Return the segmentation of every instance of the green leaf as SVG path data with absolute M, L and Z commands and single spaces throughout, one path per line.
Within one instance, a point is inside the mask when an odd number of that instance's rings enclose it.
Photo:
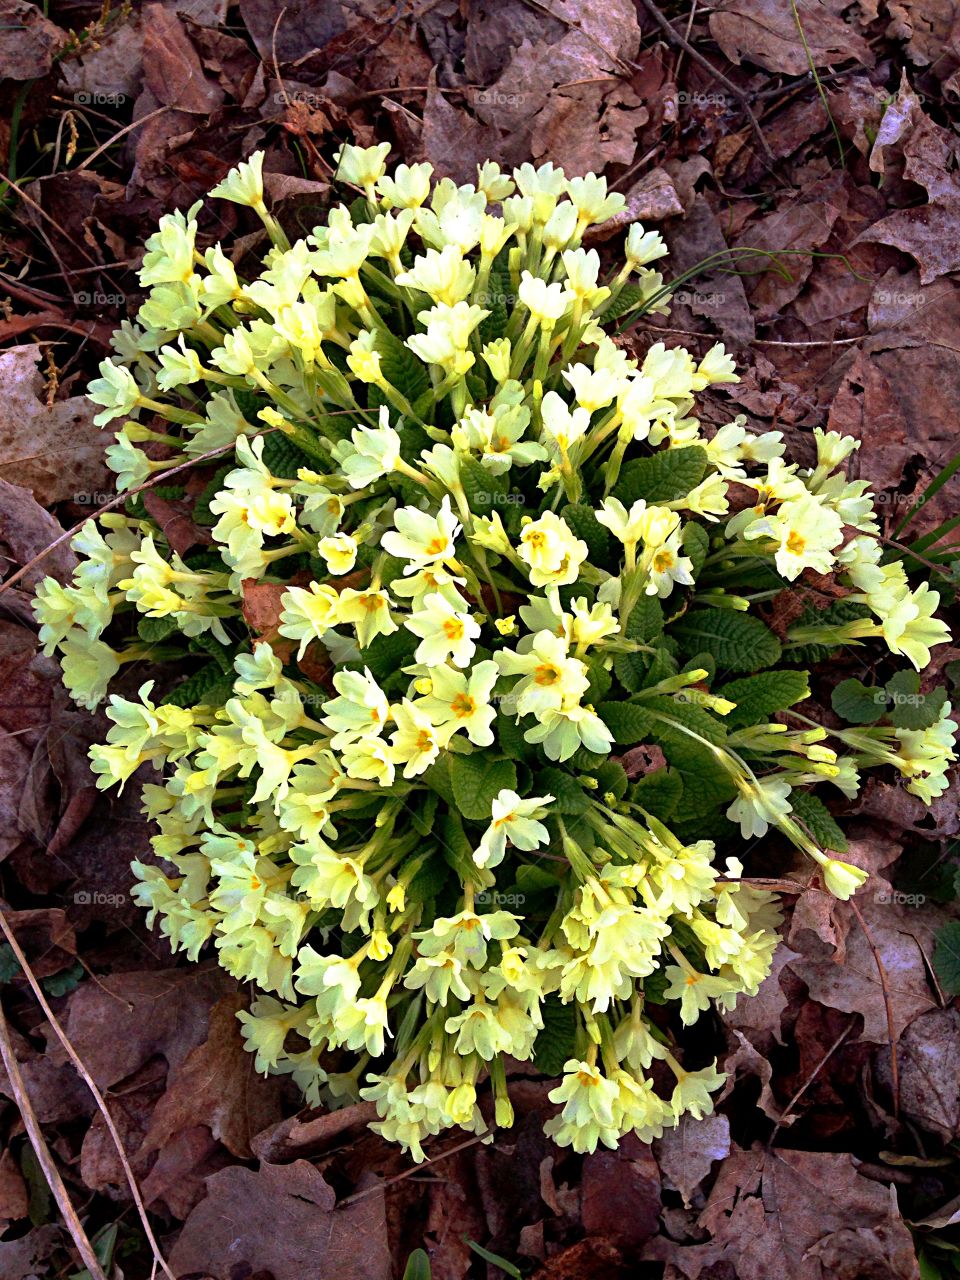
M 416 1249 L 409 1256 L 402 1280 L 431 1280 L 432 1273 L 429 1258 L 424 1249 Z
M 64 995 L 74 990 L 83 979 L 85 971 L 80 963 L 76 962 L 70 968 L 49 976 L 42 979 L 42 985 L 45 991 L 52 996 L 57 997 Z
M 430 856 L 415 874 L 407 887 L 407 897 L 409 901 L 422 903 L 434 898 L 451 878 L 449 862 L 444 857 Z
M 649 503 L 666 503 L 684 498 L 703 478 L 709 458 L 702 447 L 695 445 L 660 451 L 650 456 L 634 459 L 623 467 L 613 493 L 628 509 L 635 500 L 643 499 Z
M 532 757 L 537 752 L 534 745 L 526 742 L 520 722 L 499 710 L 495 723 L 496 738 L 503 753 L 511 759 L 524 760 Z
M 596 794 L 602 798 L 611 792 L 617 800 L 622 799 L 628 789 L 629 781 L 623 766 L 617 761 L 607 759 L 593 775 L 596 779 L 598 784 Z
M 381 369 L 386 380 L 412 404 L 430 388 L 430 380 L 425 366 L 404 343 L 386 328 L 377 328 L 374 332 L 374 347 L 381 357 Z
M 0 947 L 0 985 L 5 985 L 14 979 L 21 971 L 21 967 L 11 946 L 7 943 L 2 943 Z
M 177 632 L 178 628 L 175 618 L 170 615 L 155 618 L 145 616 L 138 619 L 137 626 L 137 632 L 141 639 L 150 644 L 159 643 L 171 635 Z
M 197 499 L 193 510 L 192 517 L 195 523 L 206 526 L 213 526 L 221 518 L 210 511 L 210 503 L 224 487 L 223 482 L 232 467 L 227 465 L 218 468 L 208 482 Z
M 448 753 L 441 753 L 436 763 L 426 770 L 423 777 L 424 782 L 435 791 L 444 801 L 450 809 L 455 807 L 455 802 L 450 771 L 452 761 L 454 757 Z
M 726 739 L 726 727 L 722 720 L 696 703 L 666 696 L 657 695 L 645 699 L 641 705 L 647 710 L 658 713 L 652 719 L 651 733 L 658 738 L 682 739 L 696 746 L 696 742 L 685 730 L 689 730 L 713 745 L 722 745 Z M 678 728 L 662 720 L 661 715 L 677 723 L 683 728 Z
M 472 884 L 477 888 L 483 888 L 485 881 L 485 875 L 473 860 L 473 844 L 465 833 L 460 814 L 454 811 L 447 811 L 443 816 L 440 827 L 441 837 L 441 852 L 444 860 L 455 872 L 462 882 Z
M 809 791 L 795 790 L 791 793 L 790 800 L 795 816 L 799 818 L 810 831 L 820 848 L 842 854 L 848 850 L 848 843 L 842 831 L 821 799 Z
M 209 662 L 160 699 L 160 705 L 172 705 L 185 708 L 200 704 L 220 708 L 233 694 L 233 681 L 224 675 L 217 662 Z
M 851 603 L 846 600 L 836 600 L 824 610 L 808 607 L 794 625 L 797 629 L 818 626 L 831 627 L 840 626 L 848 622 L 870 619 L 871 615 L 869 608 L 865 605 Z M 791 659 L 799 664 L 812 665 L 825 661 L 835 652 L 839 646 L 816 641 L 802 645 L 791 651 Z M 753 589 L 760 589 L 756 584 Z
M 594 705 L 605 698 L 610 690 L 612 682 L 612 674 L 604 665 L 602 658 L 587 658 L 586 663 L 590 682 L 587 690 L 583 697 L 583 701 Z
M 457 809 L 467 819 L 473 821 L 486 821 L 490 819 L 493 801 L 501 789 L 516 790 L 517 774 L 515 765 L 509 760 L 491 760 L 482 753 L 478 752 L 470 755 L 458 755 L 450 757 L 450 778 Z
M 705 651 L 699 651 L 691 656 L 683 665 L 682 672 L 707 671 L 703 681 L 708 684 L 716 677 L 716 661 L 713 655 Z
M 678 673 L 679 665 L 672 651 L 676 647 L 675 642 L 665 639 L 662 647 L 658 647 L 651 657 L 642 682 L 642 689 L 651 688 L 663 680 L 669 678 Z
M 418 809 L 410 809 L 411 821 L 418 833 L 424 836 L 429 836 L 434 828 L 436 813 L 440 797 L 436 791 L 430 790 L 422 793 L 422 803 Z
M 664 625 L 663 610 L 658 597 L 644 595 L 631 610 L 624 632 L 625 638 L 639 644 L 652 645 L 662 636 Z M 629 692 L 638 692 L 643 686 L 653 659 L 651 654 L 642 653 L 618 653 L 614 660 L 614 670 L 619 680 Z
M 542 770 L 536 775 L 536 795 L 552 794 L 556 799 L 549 807 L 552 812 L 565 815 L 581 814 L 590 808 L 591 801 L 583 787 L 572 774 L 551 766 Z
M 951 997 L 960 995 L 960 921 L 950 921 L 937 932 L 933 961 L 934 968 L 944 992 Z
M 576 536 L 584 541 L 588 547 L 590 563 L 601 565 L 608 559 L 610 550 L 610 532 L 597 520 L 594 510 L 586 504 L 568 504 L 562 508 L 559 514 Z
M 628 703 L 605 702 L 597 706 L 597 713 L 613 734 L 615 742 L 619 745 L 629 746 L 650 739 L 653 721 L 638 704 Z
M 888 715 L 891 722 L 896 728 L 908 730 L 922 730 L 930 727 L 938 721 L 947 697 L 946 688 L 938 687 L 925 694 L 920 692 L 920 678 L 918 673 L 912 670 L 903 670 L 895 674 L 885 685 L 889 708 Z
M 633 785 L 630 792 L 630 800 L 665 822 L 676 810 L 683 792 L 683 780 L 680 772 L 672 768 L 661 768 L 640 778 Z
M 542 1005 L 541 1010 L 544 1026 L 535 1039 L 533 1062 L 537 1069 L 545 1075 L 552 1077 L 561 1075 L 566 1061 L 573 1055 L 575 1041 L 576 1021 L 572 1004 L 563 1004 L 557 995 L 549 995 Z
M 497 1268 L 513 1280 L 524 1280 L 523 1275 L 515 1264 L 480 1245 L 468 1237 L 464 1237 L 470 1248 L 483 1260 Z
M 393 674 L 398 673 L 401 667 L 407 663 L 416 648 L 417 640 L 409 631 L 402 627 L 388 635 L 377 635 L 367 648 L 360 651 L 360 657 L 363 665 L 367 667 L 376 680 L 383 681 Z
M 486 293 L 478 302 L 491 313 L 481 323 L 479 330 L 481 340 L 485 344 L 505 335 L 509 317 L 516 303 L 508 265 L 508 254 L 502 253 L 495 261 L 490 272 Z
M 199 654 L 205 654 L 216 662 L 224 674 L 233 678 L 234 666 L 231 655 L 227 648 L 209 632 L 202 632 L 188 639 L 188 647 L 190 651 Z
M 596 318 L 602 318 L 602 322 L 606 324 L 620 318 L 643 303 L 645 299 L 645 290 L 641 286 L 627 283 L 621 289 L 617 296 L 608 300 L 605 306 L 602 303 Z
M 719 667 L 738 672 L 752 672 L 775 665 L 781 655 L 781 646 L 777 637 L 761 620 L 746 613 L 720 608 L 698 608 L 690 611 L 672 626 L 671 633 L 689 653 L 704 650 L 713 654 Z
M 698 576 L 703 567 L 709 551 L 709 536 L 706 530 L 691 520 L 684 524 L 681 540 L 684 552 L 692 563 L 692 571 L 694 578 Z
M 300 468 L 306 467 L 312 469 L 316 467 L 316 461 L 297 446 L 282 431 L 274 431 L 264 436 L 263 461 L 273 475 L 280 479 L 295 480 Z
M 726 808 L 736 794 L 736 787 L 729 774 L 708 751 L 689 741 L 685 743 L 675 740 L 661 744 L 668 762 L 680 773 L 683 784 L 682 802 L 675 812 L 673 821 L 692 821 L 710 814 L 720 807 Z M 715 838 L 715 831 L 709 831 L 710 838 Z
M 655 596 L 644 595 L 634 606 L 628 618 L 625 630 L 626 638 L 642 644 L 652 644 L 662 635 L 664 628 L 664 616 L 660 600 Z
M 474 514 L 489 516 L 495 507 L 502 505 L 503 498 L 509 493 L 509 480 L 507 475 L 496 475 L 489 470 L 478 460 L 469 455 L 463 455 L 460 460 L 460 478 L 470 509 Z
M 866 686 L 857 678 L 849 678 L 842 681 L 836 686 L 831 695 L 831 704 L 834 711 L 842 720 L 852 724 L 872 724 L 884 716 L 885 696 L 883 691 L 876 688 Z
M 711 747 L 700 743 L 683 729 L 690 730 L 713 745 L 720 745 L 725 740 L 726 730 L 721 721 L 699 706 L 664 697 L 654 697 L 642 705 L 661 712 L 677 724 L 669 724 L 652 715 L 650 738 L 660 745 L 669 764 L 680 772 L 683 784 L 682 815 L 685 821 L 700 817 L 733 798 L 736 789 L 730 775 L 717 758 Z
M 809 697 L 808 672 L 788 670 L 772 670 L 726 683 L 717 690 L 718 695 L 738 704 L 723 720 L 730 727 L 741 727 L 766 721 L 775 712 L 784 710 Z

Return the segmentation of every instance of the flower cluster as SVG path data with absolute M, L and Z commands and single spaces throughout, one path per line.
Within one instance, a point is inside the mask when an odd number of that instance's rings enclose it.
M 434 181 L 429 164 L 385 169 L 386 145 L 343 148 L 337 173 L 358 195 L 293 244 L 264 203 L 260 154 L 230 173 L 212 193 L 259 214 L 270 244 L 252 275 L 217 246 L 198 249 L 199 206 L 164 217 L 145 248 L 138 324 L 125 323 L 90 390 L 100 424 L 123 420 L 106 456 L 128 498 L 124 512 L 88 522 L 73 541 L 81 563 L 67 586 L 48 578 L 37 595 L 42 640 L 80 704 L 96 707 L 127 663 L 151 659 L 155 678 L 108 696 L 106 742 L 91 751 L 99 786 L 122 785 L 145 763 L 159 772 L 143 788 L 156 857 L 135 863 L 136 897 L 172 944 L 194 960 L 208 947 L 230 974 L 259 988 L 242 1028 L 260 1070 L 291 1074 L 313 1104 L 360 1097 L 376 1102 L 380 1131 L 422 1159 L 424 1140 L 453 1125 L 478 1133 L 512 1122 L 506 1072 L 514 1059 L 560 1076 L 550 1135 L 582 1152 L 707 1113 L 721 1074 L 683 1066 L 682 1030 L 708 1008 L 754 994 L 769 971 L 779 916 L 774 896 L 745 880 L 737 851 L 773 826 L 814 860 L 833 893 L 848 898 L 866 874 L 839 859 L 844 839 L 816 788 L 856 795 L 862 767 L 894 767 L 926 799 L 942 791 L 956 726 L 942 697 L 922 723 L 827 730 L 796 707 L 809 697 L 806 665 L 836 647 L 877 639 L 921 670 L 948 632 L 934 616 L 938 596 L 883 554 L 868 486 L 843 470 L 857 442 L 817 430 L 815 467 L 789 462 L 780 432 L 752 433 L 740 417 L 710 434 L 693 414 L 696 393 L 737 378 L 721 345 L 700 358 L 657 342 L 640 358 L 610 333 L 622 317 L 665 309 L 669 288 L 653 265 L 667 252 L 659 234 L 630 227 L 622 268 L 606 273 L 583 235 L 624 207 L 602 178 L 525 165 L 508 175 L 486 162 L 473 186 Z M 825 574 L 839 600 L 826 611 L 788 607 L 777 630 L 769 609 Z M 193 513 L 174 529 L 144 506 L 143 487 Z

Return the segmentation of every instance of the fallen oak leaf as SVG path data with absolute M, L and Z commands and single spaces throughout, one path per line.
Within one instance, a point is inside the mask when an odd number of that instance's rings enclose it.
M 757 1149 L 747 1151 L 736 1150 L 723 1164 L 698 1225 L 713 1237 L 705 1244 L 681 1246 L 661 1235 L 646 1245 L 642 1258 L 670 1263 L 688 1280 L 711 1274 L 735 1274 L 739 1280 L 827 1280 L 864 1280 L 920 1280 L 911 1236 L 888 1189 L 860 1175 L 851 1154 Z
M 800 37 L 796 20 L 790 6 L 778 0 L 721 0 L 708 17 L 710 34 L 730 61 L 738 66 L 745 59 L 778 74 L 796 76 L 805 75 L 809 70 L 808 54 Z M 853 59 L 867 67 L 874 66 L 875 58 L 869 44 L 841 18 L 840 13 L 847 7 L 843 0 L 805 0 L 801 15 L 810 60 L 817 67 Z
M 243 1159 L 251 1156 L 251 1137 L 279 1117 L 278 1077 L 265 1078 L 255 1070 L 253 1058 L 245 1049 L 236 1013 L 248 1003 L 240 993 L 223 996 L 211 1010 L 206 1040 L 191 1051 L 178 1068 L 170 1073 L 165 1092 L 158 1101 L 139 1153 L 143 1155 L 163 1147 L 180 1131 L 198 1124 L 206 1125 L 214 1137 L 234 1156 Z
M 285 1165 L 262 1163 L 256 1171 L 236 1165 L 224 1169 L 207 1179 L 207 1196 L 191 1213 L 171 1254 L 171 1265 L 176 1275 L 195 1273 L 217 1280 L 230 1280 L 238 1274 L 269 1273 L 274 1280 L 302 1280 L 306 1277 L 330 1276 L 340 1280 L 390 1280 L 392 1273 L 382 1190 L 338 1208 L 335 1193 L 320 1171 L 304 1159 Z
M 682 1116 L 677 1126 L 664 1132 L 663 1137 L 654 1143 L 654 1152 L 661 1172 L 681 1194 L 685 1207 L 689 1208 L 694 1194 L 704 1179 L 708 1177 L 715 1162 L 728 1156 L 731 1148 L 729 1119 L 724 1115 L 715 1113 L 696 1122 L 690 1115 Z

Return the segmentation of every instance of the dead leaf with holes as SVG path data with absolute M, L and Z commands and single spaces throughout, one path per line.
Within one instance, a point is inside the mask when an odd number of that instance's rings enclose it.
M 25 344 L 0 353 L 0 478 L 31 490 L 42 506 L 70 499 L 81 504 L 113 489 L 104 459 L 106 432 L 92 424 L 95 408 L 83 395 L 46 404 L 43 379 L 38 365 L 43 356 L 38 344 Z

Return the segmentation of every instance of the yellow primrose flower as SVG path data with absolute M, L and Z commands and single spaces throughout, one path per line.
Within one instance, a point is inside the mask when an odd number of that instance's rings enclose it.
M 527 565 L 531 583 L 535 586 L 562 586 L 576 581 L 580 568 L 588 553 L 587 543 L 576 537 L 563 519 L 552 512 L 545 512 L 538 520 L 527 523 L 521 532 L 518 553 L 522 561 Z
M 390 144 L 385 142 L 366 148 L 348 144 L 342 146 L 335 159 L 335 172 L 341 180 L 363 188 L 369 199 L 374 200 L 374 186 L 383 178 L 385 171 L 385 160 L 390 150 Z
M 392 601 L 385 591 L 372 588 L 359 590 L 348 588 L 339 593 L 338 618 L 341 623 L 354 626 L 360 647 L 366 649 L 377 636 L 390 635 L 399 629 L 391 614 Z
M 317 546 L 318 553 L 325 563 L 330 573 L 335 576 L 341 576 L 350 572 L 356 563 L 358 547 L 355 539 L 346 533 L 338 533 L 320 539 Z

